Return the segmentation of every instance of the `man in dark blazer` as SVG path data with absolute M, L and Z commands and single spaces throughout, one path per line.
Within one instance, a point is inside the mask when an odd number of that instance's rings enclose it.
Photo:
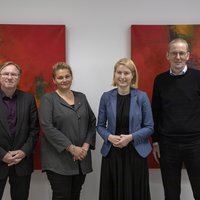
M 12 62 L 7 62 L 0 66 L 0 86 L 1 84 L 0 93 L 0 199 L 2 198 L 7 179 L 9 178 L 11 198 L 13 200 L 28 200 L 31 175 L 33 171 L 33 153 L 37 142 L 39 131 L 39 125 L 37 109 L 36 104 L 34 97 L 30 93 L 26 93 L 16 88 L 20 80 L 21 72 L 20 66 Z

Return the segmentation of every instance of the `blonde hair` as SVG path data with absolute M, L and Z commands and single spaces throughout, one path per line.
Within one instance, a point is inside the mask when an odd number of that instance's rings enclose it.
M 135 64 L 131 59 L 127 58 L 123 58 L 121 59 L 115 64 L 114 69 L 113 77 L 112 86 L 116 86 L 115 77 L 115 73 L 118 67 L 118 66 L 122 65 L 128 68 L 131 72 L 133 78 L 132 78 L 130 87 L 133 88 L 138 88 L 138 74 L 137 69 Z
M 56 72 L 61 69 L 65 69 L 69 70 L 69 71 L 71 75 L 72 76 L 73 76 L 71 67 L 67 64 L 64 62 L 59 62 L 55 64 L 54 63 L 52 70 L 52 76 L 55 80 Z
M 8 62 L 4 62 L 4 63 L 0 65 L 0 70 L 1 72 L 3 68 L 4 69 L 6 67 L 10 65 L 14 65 L 18 70 L 19 71 L 19 75 L 23 74 L 22 73 L 22 70 L 20 66 L 17 64 L 11 61 L 6 61 Z

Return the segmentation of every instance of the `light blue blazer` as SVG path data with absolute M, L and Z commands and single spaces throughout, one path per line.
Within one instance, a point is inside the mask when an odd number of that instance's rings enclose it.
M 149 141 L 149 137 L 153 132 L 153 120 L 150 102 L 146 93 L 142 91 L 135 89 L 131 89 L 131 98 L 129 118 L 129 133 L 131 133 L 133 137 L 132 144 L 140 156 L 144 157 L 144 158 L 148 156 L 152 149 L 151 145 Z M 101 151 L 102 156 L 107 156 L 112 145 L 108 140 L 109 134 L 115 134 L 116 128 L 116 117 L 117 95 L 117 89 L 114 89 L 104 93 L 103 94 L 100 101 L 97 126 L 97 131 L 103 139 L 104 141 Z

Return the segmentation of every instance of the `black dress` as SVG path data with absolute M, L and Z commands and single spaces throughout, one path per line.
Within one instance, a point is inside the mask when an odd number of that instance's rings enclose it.
M 99 200 L 150 200 L 149 179 L 147 160 L 146 158 L 142 158 L 137 152 L 130 142 L 127 146 L 121 149 L 116 147 L 112 146 L 110 152 L 106 157 L 102 157 L 101 175 L 100 182 Z M 117 102 L 116 135 L 125 134 L 129 134 L 129 121 L 130 99 L 130 95 L 117 95 Z

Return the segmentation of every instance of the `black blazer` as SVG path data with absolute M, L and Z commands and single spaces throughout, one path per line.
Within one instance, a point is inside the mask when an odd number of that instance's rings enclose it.
M 16 133 L 14 141 L 10 138 L 9 129 L 8 123 L 6 118 L 6 114 L 2 99 L 0 94 L 0 161 L 0 179 L 4 178 L 8 175 L 9 167 L 2 160 L 5 155 L 8 151 L 16 150 L 20 149 L 26 153 L 26 157 L 19 163 L 15 167 L 17 174 L 22 176 L 31 174 L 33 170 L 33 154 L 37 141 L 39 133 L 39 127 L 38 114 L 35 100 L 32 94 L 23 92 L 24 91 L 16 90 L 17 98 L 17 118 Z

